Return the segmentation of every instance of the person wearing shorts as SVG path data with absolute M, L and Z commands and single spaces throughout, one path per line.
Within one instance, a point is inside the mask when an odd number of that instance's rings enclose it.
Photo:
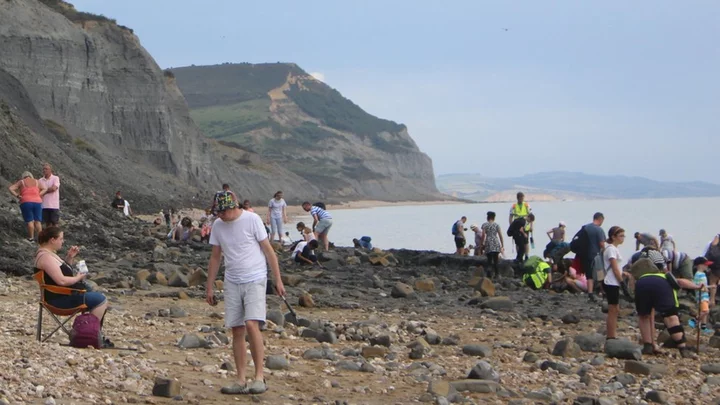
M 52 167 L 49 163 L 44 163 L 42 168 L 43 176 L 38 179 L 40 186 L 45 188 L 46 192 L 42 197 L 42 223 L 45 228 L 58 225 L 60 216 L 60 200 L 59 196 L 60 180 L 58 176 L 53 174 Z
M 602 257 L 601 253 L 605 247 L 605 234 L 602 225 L 604 221 L 604 215 L 600 212 L 596 212 L 593 217 L 593 222 L 585 225 L 584 228 L 588 238 L 588 250 L 580 255 L 583 260 L 582 267 L 585 272 L 587 280 L 587 287 L 588 299 L 591 301 L 597 301 L 594 292 L 594 281 L 597 277 L 597 271 L 603 269 L 602 261 Z
M 618 226 L 614 226 L 609 229 L 606 247 L 603 253 L 603 261 L 606 265 L 605 271 L 606 275 L 603 281 L 604 289 L 608 303 L 607 324 L 607 339 L 616 339 L 617 326 L 619 313 L 620 284 L 623 280 L 623 276 L 621 264 L 622 260 L 618 246 L 624 242 L 625 236 L 625 230 Z
M 211 305 L 216 305 L 217 301 L 214 295 L 214 285 L 220 266 L 220 260 L 224 257 L 225 270 L 224 285 L 225 313 L 225 326 L 232 329 L 233 341 L 233 352 L 237 373 L 237 382 L 221 388 L 221 392 L 228 395 L 249 394 L 261 394 L 267 390 L 263 372 L 264 347 L 260 328 L 266 317 L 266 293 L 268 264 L 271 270 L 277 294 L 282 296 L 286 293 L 280 275 L 278 260 L 272 247 L 262 220 L 257 214 L 245 211 L 239 208 L 236 197 L 230 192 L 222 192 L 216 195 L 218 219 L 214 222 L 209 242 L 213 247 L 208 266 L 208 276 L 206 288 L 206 300 Z M 251 383 L 246 383 L 246 350 L 245 335 L 247 331 L 250 349 L 256 375 Z
M 324 209 L 318 206 L 312 205 L 308 201 L 303 202 L 302 206 L 305 211 L 310 213 L 313 218 L 313 227 L 316 238 L 327 252 L 329 249 L 329 244 L 328 233 L 333 224 L 332 215 Z
M 33 242 L 42 230 L 42 198 L 46 191 L 44 187 L 41 183 L 34 179 L 33 174 L 27 171 L 22 174 L 22 179 L 8 187 L 12 195 L 19 199 L 20 207 L 23 219 L 26 224 L 28 233 L 28 241 Z
M 696 301 L 699 303 L 700 311 L 698 318 L 691 318 L 688 322 L 689 326 L 693 329 L 699 326 L 703 332 L 709 334 L 714 333 L 714 329 L 708 328 L 707 324 L 709 313 L 709 308 L 710 296 L 708 292 L 709 284 L 707 274 L 710 268 L 708 267 L 714 263 L 702 256 L 697 258 L 693 261 L 693 265 L 695 273 L 693 280 L 694 284 L 703 286 L 702 290 L 696 292 Z
M 679 304 L 677 298 L 677 291 L 671 284 L 674 277 L 666 271 L 665 259 L 659 251 L 652 249 L 648 249 L 644 256 L 652 261 L 659 270 L 655 273 L 648 273 L 639 277 L 635 284 L 635 301 L 636 309 L 643 347 L 642 354 L 655 354 L 659 352 L 654 342 L 654 327 L 653 310 L 662 316 L 668 332 L 683 358 L 692 357 L 692 352 L 686 345 L 686 339 L 683 327 L 679 319 Z M 677 279 L 678 288 L 695 289 L 701 288 L 690 281 L 682 279 Z

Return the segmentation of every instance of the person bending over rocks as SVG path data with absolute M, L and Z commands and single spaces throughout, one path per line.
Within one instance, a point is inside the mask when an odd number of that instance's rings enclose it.
M 233 352 L 237 374 L 237 382 L 222 388 L 221 392 L 228 395 L 264 393 L 267 389 L 263 371 L 264 348 L 260 325 L 266 320 L 266 295 L 268 264 L 274 280 L 276 293 L 282 297 L 286 294 L 280 274 L 278 260 L 269 239 L 261 218 L 257 214 L 244 211 L 237 206 L 237 199 L 228 192 L 219 194 L 217 207 L 218 217 L 214 224 L 209 243 L 213 246 L 208 266 L 208 275 L 206 287 L 206 301 L 211 305 L 217 305 L 217 300 L 214 294 L 214 285 L 220 266 L 220 260 L 224 257 L 225 270 L 224 283 L 225 315 L 225 326 L 232 329 L 233 341 Z M 255 373 L 253 381 L 249 385 L 246 381 L 247 355 L 245 337 L 247 331 Z
M 305 211 L 310 213 L 313 218 L 313 227 L 315 236 L 323 246 L 325 251 L 329 251 L 329 244 L 328 233 L 333 224 L 332 215 L 327 211 L 319 206 L 313 205 L 306 201 L 301 205 Z
M 318 264 L 318 260 L 316 254 L 315 256 L 314 250 L 318 248 L 319 245 L 316 239 L 309 242 L 302 241 L 298 243 L 293 252 L 292 257 L 296 263 L 314 265 Z
M 48 285 L 59 286 L 80 290 L 87 290 L 87 286 L 83 281 L 89 273 L 81 273 L 75 274 L 71 267 L 79 250 L 79 246 L 72 246 L 67 252 L 64 260 L 59 257 L 57 253 L 62 247 L 64 242 L 64 233 L 59 227 L 55 226 L 41 230 L 38 240 L 39 248 L 36 254 L 34 264 L 35 270 L 44 272 L 44 283 Z M 62 309 L 70 309 L 85 304 L 88 311 L 100 320 L 102 326 L 105 313 L 109 305 L 105 296 L 99 292 L 91 291 L 70 295 L 57 294 L 50 291 L 45 291 L 45 300 L 49 305 Z M 110 346 L 110 341 L 106 340 L 105 345 Z
M 687 347 L 684 329 L 679 319 L 679 305 L 676 292 L 681 288 L 697 290 L 702 288 L 690 281 L 682 279 L 675 279 L 667 270 L 663 256 L 659 251 L 651 248 L 645 248 L 634 262 L 631 268 L 632 272 L 638 276 L 635 286 L 635 301 L 639 327 L 643 344 L 642 354 L 656 354 L 660 351 L 654 341 L 654 326 L 653 311 L 657 311 L 662 317 L 669 334 L 684 358 L 693 356 L 692 351 Z
M 660 244 L 657 238 L 649 233 L 645 233 L 635 232 L 634 237 L 636 240 L 636 246 L 635 251 L 640 250 L 641 246 L 646 247 L 652 247 L 659 250 Z

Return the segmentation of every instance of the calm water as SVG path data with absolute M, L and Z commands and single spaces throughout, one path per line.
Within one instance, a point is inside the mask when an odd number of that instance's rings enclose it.
M 581 226 L 591 221 L 594 213 L 600 210 L 605 216 L 604 231 L 608 231 L 611 226 L 618 225 L 624 228 L 628 234 L 627 240 L 620 248 L 624 258 L 628 258 L 634 250 L 634 231 L 647 232 L 657 235 L 662 227 L 675 238 L 678 250 L 693 256 L 700 255 L 705 246 L 714 235 L 720 232 L 720 221 L 707 214 L 720 205 L 720 198 L 705 198 L 582 201 L 542 202 L 530 203 L 536 217 L 535 228 L 535 248 L 532 253 L 541 256 L 548 239 L 544 232 L 564 221 L 567 225 L 566 240 L 570 239 Z M 455 251 L 451 229 L 452 223 L 464 215 L 468 217 L 467 228 L 472 224 L 481 225 L 485 220 L 486 212 L 491 210 L 497 212 L 497 222 L 502 226 L 504 237 L 507 229 L 510 203 L 480 203 L 422 206 L 383 207 L 367 209 L 332 210 L 334 225 L 330 232 L 330 240 L 341 246 L 352 246 L 352 238 L 367 235 L 372 237 L 374 246 L 385 248 L 403 248 L 423 250 L 433 250 L 449 253 Z M 512 256 L 512 243 L 506 239 L 506 256 Z M 291 237 L 297 239 L 299 234 L 292 229 Z M 299 220 L 310 221 L 309 217 L 300 217 Z

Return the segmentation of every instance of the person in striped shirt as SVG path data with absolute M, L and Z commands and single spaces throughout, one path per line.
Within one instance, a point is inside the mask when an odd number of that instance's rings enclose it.
M 326 252 L 329 248 L 328 233 L 333 223 L 331 214 L 321 207 L 313 205 L 309 202 L 303 202 L 302 206 L 305 211 L 310 213 L 313 218 L 313 228 L 315 235 L 324 248 Z

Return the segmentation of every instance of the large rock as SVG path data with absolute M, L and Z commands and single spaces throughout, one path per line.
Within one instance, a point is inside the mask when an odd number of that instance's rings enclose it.
M 429 279 L 420 279 L 422 280 L 417 280 L 415 283 L 415 289 L 419 291 L 427 292 L 431 292 L 435 290 L 435 284 L 433 280 Z
M 207 274 L 203 269 L 199 268 L 198 268 L 191 274 L 188 280 L 189 287 L 190 286 L 204 285 L 206 283 L 208 275 Z
M 298 301 L 298 305 L 302 307 L 309 308 L 313 308 L 315 305 L 312 295 L 309 293 L 304 293 L 299 297 Z
M 590 352 L 603 352 L 604 348 L 605 340 L 605 336 L 599 333 L 593 333 L 591 334 L 578 335 L 573 338 L 575 342 L 583 351 Z
M 558 341 L 553 349 L 552 355 L 557 356 L 572 358 L 578 358 L 581 354 L 581 348 L 574 341 L 569 338 L 567 338 L 560 341 Z
M 181 388 L 181 384 L 178 380 L 172 379 L 167 378 L 157 377 L 154 382 L 152 393 L 155 396 L 173 398 L 180 395 Z
M 451 385 L 450 382 L 442 380 L 432 380 L 428 386 L 428 392 L 435 396 L 447 398 L 457 394 L 457 391 L 454 386 Z
M 401 282 L 398 282 L 393 285 L 391 292 L 391 296 L 394 298 L 405 298 L 410 297 L 414 295 L 414 291 L 411 286 Z
M 171 276 L 168 281 L 168 286 L 175 287 L 189 287 L 188 278 L 183 274 L 178 271 L 175 271 Z
M 285 370 L 289 369 L 290 365 L 288 360 L 285 356 L 281 355 L 271 355 L 273 356 L 268 356 L 265 363 L 265 367 L 271 370 Z
M 494 393 L 498 391 L 502 388 L 500 384 L 494 381 L 484 380 L 467 379 L 463 380 L 452 381 L 450 385 L 458 391 L 466 391 L 474 393 Z
M 469 373 L 467 378 L 469 379 L 488 380 L 496 382 L 500 382 L 500 376 L 498 372 L 494 370 L 488 362 L 484 361 L 480 361 L 471 369 Z
M 642 360 L 642 347 L 630 341 L 617 339 L 606 340 L 605 349 L 605 353 L 608 357 L 632 360 Z
M 197 334 L 185 334 L 178 343 L 178 347 L 186 349 L 200 348 L 206 346 L 206 341 L 198 336 Z
M 285 326 L 285 317 L 281 310 L 269 310 L 266 315 L 266 319 L 273 322 L 274 323 L 278 326 L 283 327 Z
M 361 352 L 362 357 L 366 359 L 375 358 L 383 358 L 387 352 L 387 348 L 380 346 L 364 346 Z
M 701 365 L 701 371 L 706 374 L 720 374 L 720 363 L 708 363 Z
M 295 274 L 282 274 L 281 277 L 281 281 L 282 279 L 284 285 L 287 286 L 294 287 L 298 285 L 304 281 L 303 277 L 299 275 Z
M 477 283 L 474 287 L 475 290 L 480 292 L 483 297 L 495 297 L 495 287 L 492 281 L 488 278 L 482 277 Z
M 504 297 L 493 297 L 481 303 L 479 307 L 490 309 L 497 311 L 511 311 L 513 308 L 513 303 L 509 297 L 502 296 Z
M 625 362 L 624 371 L 628 373 L 644 375 L 653 375 L 658 376 L 665 375 L 668 370 L 667 366 L 660 364 L 651 364 L 633 360 L 629 360 Z
M 462 350 L 464 354 L 472 356 L 477 356 L 483 358 L 489 358 L 492 354 L 492 349 L 488 346 L 477 344 L 470 344 L 463 346 Z

